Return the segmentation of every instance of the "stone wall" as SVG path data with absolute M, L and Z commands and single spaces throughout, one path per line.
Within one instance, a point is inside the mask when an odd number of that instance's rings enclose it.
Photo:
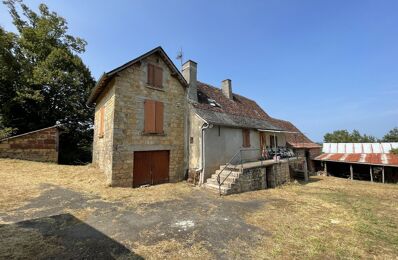
M 266 168 L 264 167 L 258 167 L 254 168 L 244 169 L 242 174 L 240 174 L 233 188 L 234 189 L 234 193 L 240 193 L 242 192 L 258 190 L 267 188 L 267 179 Z
M 59 129 L 55 126 L 53 127 L 47 128 L 0 140 L 0 158 L 6 158 L 19 159 L 35 161 L 46 162 L 52 162 L 57 163 L 58 159 Z
M 238 193 L 276 187 L 284 184 L 290 182 L 290 171 L 288 162 L 281 162 L 270 166 L 265 166 L 243 169 L 243 171 L 235 181 L 235 183 L 231 186 L 231 190 L 227 193 Z
M 273 188 L 281 185 L 285 183 L 290 182 L 290 172 L 289 163 L 287 162 L 281 162 L 268 167 L 267 168 L 267 185 L 268 187 Z
M 104 93 L 97 99 L 97 103 L 95 109 L 94 127 L 93 146 L 93 157 L 92 161 L 93 165 L 97 167 L 102 170 L 105 174 L 107 179 L 107 183 L 110 184 L 112 183 L 112 169 L 113 133 L 115 97 L 115 90 L 114 86 L 115 82 L 113 79 L 108 85 Z M 100 118 L 100 109 L 104 106 L 104 135 L 102 136 L 99 135 Z
M 131 187 L 133 182 L 134 174 L 133 170 L 134 160 L 134 152 L 141 151 L 168 150 L 170 155 L 169 168 L 169 181 L 174 182 L 182 180 L 188 167 L 186 154 L 188 144 L 186 126 L 187 128 L 187 90 L 172 73 L 168 66 L 158 54 L 153 54 L 118 73 L 114 83 L 115 91 L 112 155 L 112 171 L 110 183 L 113 186 L 118 186 Z M 164 106 L 164 134 L 146 134 L 143 132 L 144 128 L 144 101 L 147 99 L 163 102 Z M 147 63 L 155 64 L 163 68 L 163 89 L 158 89 L 148 86 L 147 81 Z

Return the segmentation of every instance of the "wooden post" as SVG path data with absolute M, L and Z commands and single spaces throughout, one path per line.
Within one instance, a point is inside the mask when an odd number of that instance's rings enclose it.
M 308 160 L 304 159 L 304 178 L 305 182 L 308 182 L 309 181 L 308 170 L 307 161 Z
M 328 175 L 327 168 L 327 164 L 328 163 L 324 162 L 324 171 L 326 174 L 327 177 Z
M 353 180 L 353 167 L 351 163 L 350 166 L 350 179 Z
M 370 174 L 371 182 L 373 182 L 373 177 L 372 166 L 370 166 Z
M 384 165 L 382 168 L 382 183 L 385 183 L 385 178 Z

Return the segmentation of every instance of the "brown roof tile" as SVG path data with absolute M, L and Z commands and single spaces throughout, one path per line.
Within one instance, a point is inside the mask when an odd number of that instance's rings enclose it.
M 264 122 L 274 127 L 268 127 L 268 129 L 275 129 L 285 130 L 291 132 L 286 134 L 288 143 L 295 148 L 320 148 L 321 146 L 313 142 L 291 123 L 287 121 L 270 117 L 255 101 L 234 93 L 233 96 L 233 101 L 224 96 L 221 89 L 202 82 L 198 82 L 198 103 L 193 104 L 194 107 L 201 110 L 201 111 L 206 110 L 215 114 L 225 114 L 232 115 L 236 117 L 241 117 L 248 118 Z M 215 105 L 211 105 L 209 100 L 215 100 Z

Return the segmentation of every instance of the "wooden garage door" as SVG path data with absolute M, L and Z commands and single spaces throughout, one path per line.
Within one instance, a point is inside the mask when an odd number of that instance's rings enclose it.
M 133 182 L 133 187 L 138 187 L 144 185 L 150 184 L 152 185 L 156 184 L 165 183 L 169 181 L 169 151 L 146 151 L 142 152 L 134 152 Z

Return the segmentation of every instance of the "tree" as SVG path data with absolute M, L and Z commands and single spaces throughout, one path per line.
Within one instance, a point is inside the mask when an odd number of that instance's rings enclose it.
M 358 130 L 353 130 L 351 134 L 348 130 L 337 130 L 333 132 L 325 134 L 324 137 L 324 142 L 327 143 L 369 143 L 376 142 L 379 140 L 375 137 L 370 135 L 363 134 L 362 136 Z
M 385 135 L 384 136 L 382 140 L 384 141 L 382 142 L 398 142 L 398 127 L 396 127 L 391 130 Z
M 58 123 L 63 124 L 66 130 L 60 141 L 60 148 L 62 149 L 60 161 L 70 163 L 89 160 L 92 135 L 92 123 L 93 108 L 86 107 L 85 103 L 95 82 L 89 70 L 78 55 L 85 51 L 86 42 L 82 39 L 67 34 L 68 29 L 66 20 L 54 12 L 50 12 L 45 4 L 39 4 L 39 14 L 33 11 L 20 0 L 7 0 L 3 2 L 8 8 L 19 34 L 10 33 L 1 28 L 0 33 L 0 41 L 1 45 L 0 56 L 0 104 L 1 127 L 14 129 L 19 133 L 30 131 L 54 125 Z

